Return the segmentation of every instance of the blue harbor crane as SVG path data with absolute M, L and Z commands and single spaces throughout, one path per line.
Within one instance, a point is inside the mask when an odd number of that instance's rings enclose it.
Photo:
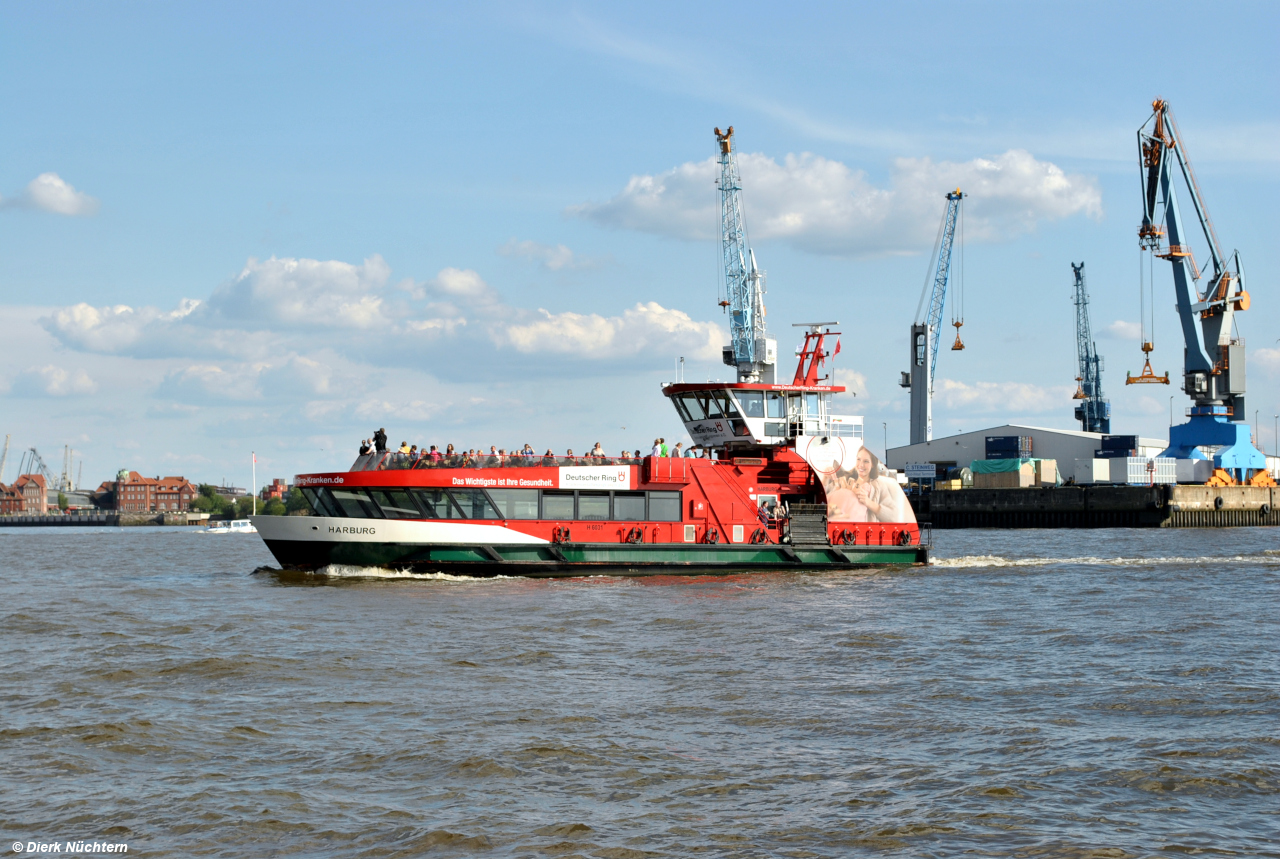
M 1081 401 L 1075 408 L 1075 416 L 1081 423 L 1082 430 L 1086 432 L 1106 434 L 1110 433 L 1110 403 L 1103 396 L 1101 384 L 1101 372 L 1105 363 L 1097 352 L 1096 343 L 1092 340 L 1090 315 L 1088 310 L 1089 298 L 1084 274 L 1085 263 L 1071 264 L 1074 275 L 1074 302 L 1076 309 L 1076 335 L 1078 358 L 1078 388 L 1073 398 Z
M 926 282 L 917 308 L 916 319 L 911 328 L 911 370 L 901 374 L 900 386 L 911 390 L 910 444 L 932 441 L 932 401 L 939 343 L 939 328 L 942 318 L 951 267 L 952 252 L 962 199 L 967 196 L 958 188 L 946 195 L 947 205 L 935 244 L 930 270 L 931 276 Z M 964 320 L 958 314 L 951 324 L 958 330 L 952 350 L 956 352 L 965 348 L 958 332 Z M 927 318 L 922 322 L 921 315 L 926 296 L 929 300 Z
M 1205 460 L 1209 450 L 1215 469 L 1210 483 L 1274 485 L 1267 476 L 1265 456 L 1253 446 L 1245 420 L 1245 343 L 1236 330 L 1234 313 L 1247 310 L 1251 300 L 1244 288 L 1244 273 L 1238 250 L 1224 256 L 1187 155 L 1185 144 L 1166 100 L 1154 100 L 1152 114 L 1137 132 L 1144 207 L 1139 231 L 1140 247 L 1152 256 L 1170 261 L 1184 344 L 1184 392 L 1193 400 L 1188 423 L 1170 428 L 1170 444 L 1161 456 Z M 1173 169 L 1175 165 L 1190 198 L 1209 258 L 1204 268 L 1197 264 L 1180 213 Z
M 723 350 L 723 363 L 736 368 L 739 382 L 774 384 L 776 380 L 776 341 L 767 337 L 763 296 L 765 289 L 765 274 L 758 269 L 753 251 L 748 246 L 741 201 L 741 183 L 733 142 L 734 129 L 731 125 L 725 132 L 714 129 L 719 147 L 718 163 L 720 167 L 722 260 L 725 277 L 725 297 L 719 304 L 728 310 L 731 333 L 731 345 Z

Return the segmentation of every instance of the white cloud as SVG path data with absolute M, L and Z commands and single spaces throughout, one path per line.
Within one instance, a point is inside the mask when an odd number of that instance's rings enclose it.
M 187 317 L 201 305 L 199 301 L 184 298 L 175 310 L 167 312 L 151 307 L 134 308 L 124 305 L 96 308 L 84 302 L 65 308 L 59 309 L 41 320 L 42 326 L 65 344 L 82 351 L 106 353 L 126 352 L 136 346 L 147 336 L 162 336 L 169 327 Z
M 1104 330 L 1105 336 L 1114 339 L 1140 341 L 1142 336 L 1141 325 L 1136 322 L 1132 322 L 1121 320 L 1117 320 L 1108 325 Z
M 99 201 L 85 193 L 77 190 L 56 173 L 47 172 L 39 175 L 29 183 L 21 194 L 8 200 L 0 201 L 0 207 L 23 208 L 33 208 L 57 214 L 72 216 L 86 216 L 95 214 L 99 207 Z
M 389 323 L 379 293 L 385 286 L 391 272 L 384 260 L 376 253 L 358 266 L 343 262 L 273 257 L 265 261 L 250 259 L 243 270 L 232 282 L 216 289 L 208 301 L 208 310 L 224 319 L 251 328 L 279 325 L 289 327 L 366 329 L 384 327 Z
M 1280 375 L 1280 348 L 1260 348 L 1253 351 L 1250 356 L 1253 361 L 1258 366 L 1267 374 Z
M 837 368 L 834 374 L 834 384 L 847 387 L 847 394 L 852 394 L 862 398 L 866 398 L 868 390 L 865 374 L 849 369 Z M 779 371 L 780 377 L 788 373 L 788 369 L 780 366 Z
M 970 413 L 1033 414 L 1060 410 L 1071 403 L 1072 397 L 1076 390 L 1075 386 L 1047 386 L 1025 383 L 1003 382 L 978 382 L 970 384 L 950 379 L 939 379 L 935 386 L 934 398 L 947 408 Z
M 236 280 L 215 290 L 207 303 L 187 299 L 171 312 L 152 307 L 94 307 L 83 303 L 57 310 L 40 320 L 47 331 L 68 347 L 81 351 L 142 357 L 201 358 L 198 363 L 169 373 L 162 387 L 177 396 L 200 390 L 214 397 L 238 399 L 257 397 L 261 390 L 307 391 L 323 396 L 331 384 L 329 365 L 314 360 L 317 327 L 343 328 L 341 336 L 324 338 L 323 343 L 355 360 L 398 367 L 410 353 L 422 358 L 423 350 L 447 348 L 456 359 L 461 342 L 481 340 L 525 354 L 615 359 L 651 353 L 683 354 L 693 359 L 717 360 L 728 335 L 715 323 L 695 321 L 686 313 L 651 302 L 638 304 L 618 317 L 511 307 L 475 270 L 447 267 L 427 282 L 402 284 L 387 297 L 388 266 L 376 255 L 361 265 L 300 259 L 251 260 Z M 241 365 L 256 362 L 251 373 Z
M 604 317 L 597 314 L 587 315 L 569 312 L 556 314 L 540 309 L 541 318 L 500 328 L 493 332 L 495 341 L 508 343 L 523 353 L 548 352 L 598 358 L 667 352 L 681 354 L 694 359 L 713 360 L 720 355 L 722 344 L 728 342 L 727 334 L 714 323 L 695 321 L 685 312 L 665 308 L 654 302 L 639 303 L 619 317 Z
M 995 240 L 1033 230 L 1039 222 L 1077 215 L 1102 216 L 1101 195 L 1096 178 L 1066 173 L 1054 164 L 1036 159 L 1029 153 L 1015 148 L 993 159 L 975 159 L 961 163 L 904 158 L 895 161 L 889 188 L 874 187 L 864 172 L 814 154 L 787 155 L 781 164 L 760 153 L 739 154 L 746 223 L 753 239 L 781 239 L 810 252 L 838 255 L 913 253 L 929 249 L 944 209 L 944 194 L 959 186 L 969 195 L 965 204 L 966 238 Z M 719 193 L 714 186 L 719 170 L 714 158 L 699 162 L 689 162 L 657 175 L 633 176 L 623 190 L 609 201 L 571 206 L 569 213 L 609 226 L 693 240 L 714 239 L 718 234 Z
M 40 367 L 32 367 L 19 374 L 12 386 L 12 393 L 19 396 L 54 397 L 68 397 L 83 396 L 95 393 L 99 385 L 82 369 L 70 371 L 52 364 Z
M 576 254 L 567 246 L 560 244 L 554 246 L 546 245 L 529 240 L 519 241 L 512 239 L 499 248 L 499 254 L 507 257 L 522 258 L 537 262 L 550 271 L 577 270 L 596 268 L 602 263 L 599 259 L 582 257 Z

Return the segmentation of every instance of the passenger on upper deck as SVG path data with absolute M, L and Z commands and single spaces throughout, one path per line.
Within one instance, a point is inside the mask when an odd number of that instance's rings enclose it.
M 385 432 L 385 428 L 380 428 L 374 433 L 373 440 L 375 447 L 375 451 L 380 453 L 385 451 L 387 447 L 387 437 Z
M 673 450 L 671 455 L 676 458 L 680 458 L 684 456 L 683 449 L 683 442 L 678 442 Z
M 574 456 L 572 448 L 568 449 L 565 457 L 561 461 L 561 465 L 574 465 L 575 463 Z
M 548 448 L 543 456 L 542 461 L 542 466 L 552 466 L 556 464 L 555 456 L 551 448 Z
M 661 439 L 655 439 L 652 450 L 650 455 L 654 457 L 659 457 L 663 455 L 662 452 Z
M 438 467 L 442 461 L 442 456 L 439 451 L 437 445 L 431 445 L 427 458 L 429 465 L 433 467 Z

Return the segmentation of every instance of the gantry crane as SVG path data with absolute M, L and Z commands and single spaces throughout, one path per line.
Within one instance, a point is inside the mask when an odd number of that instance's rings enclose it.
M 911 390 L 910 444 L 932 441 L 932 398 L 939 342 L 939 327 L 942 318 L 951 266 L 952 251 L 961 202 L 966 195 L 958 188 L 946 195 L 947 205 L 936 241 L 930 268 L 931 276 L 926 282 L 917 310 L 916 319 L 911 328 L 911 370 L 901 374 L 900 386 Z M 964 348 L 959 335 L 959 328 L 964 322 L 958 318 L 952 323 L 957 329 L 956 343 L 951 348 L 957 350 Z M 930 298 L 927 318 L 921 322 L 921 315 L 926 295 Z
M 1240 482 L 1265 480 L 1265 456 L 1254 448 L 1245 419 L 1245 344 L 1235 331 L 1234 312 L 1248 310 L 1250 301 L 1238 250 L 1224 256 L 1168 102 L 1156 99 L 1151 117 L 1137 130 L 1143 195 L 1143 218 L 1138 232 L 1141 247 L 1171 264 L 1184 344 L 1184 390 L 1193 400 L 1188 423 L 1170 428 L 1170 443 L 1163 456 L 1185 459 L 1207 459 L 1202 447 L 1212 450 L 1216 482 Z M 1175 162 L 1191 201 L 1210 258 L 1203 270 L 1196 262 L 1180 214 L 1172 167 Z M 1203 293 L 1198 285 L 1205 280 Z
M 20 462 L 19 475 L 26 474 L 39 474 L 44 477 L 47 489 L 62 489 L 60 481 L 56 480 L 46 465 L 36 448 L 32 447 L 24 454 Z
M 714 129 L 719 147 L 718 161 L 720 168 L 722 259 L 725 276 L 725 295 L 719 304 L 728 310 L 731 333 L 731 345 L 723 350 L 724 364 L 737 368 L 738 382 L 771 383 L 776 383 L 776 341 L 767 337 L 763 296 L 765 289 L 765 273 L 759 270 L 753 251 L 749 248 L 740 198 L 741 184 L 733 143 L 734 128 L 730 125 L 725 132 Z
M 1081 422 L 1082 431 L 1106 434 L 1110 432 L 1110 405 L 1108 400 L 1104 399 L 1101 384 L 1101 373 L 1104 363 L 1091 336 L 1091 322 L 1088 308 L 1089 300 L 1084 271 L 1086 265 L 1082 261 L 1079 265 L 1071 263 L 1074 276 L 1074 302 L 1076 309 L 1076 335 L 1078 359 L 1078 388 L 1073 398 L 1082 401 L 1075 407 L 1075 417 Z

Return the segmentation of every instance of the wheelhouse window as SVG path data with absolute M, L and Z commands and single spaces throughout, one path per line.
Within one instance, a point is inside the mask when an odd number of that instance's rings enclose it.
M 766 395 L 766 416 L 769 418 L 786 418 L 786 398 L 784 394 L 776 392 L 768 392 Z
M 764 393 L 759 391 L 736 391 L 735 396 L 742 410 L 744 416 L 750 418 L 760 418 L 765 417 L 764 406 Z
M 302 488 L 303 495 L 315 514 L 325 517 L 340 517 L 344 515 L 338 507 L 327 489 L 323 488 Z

